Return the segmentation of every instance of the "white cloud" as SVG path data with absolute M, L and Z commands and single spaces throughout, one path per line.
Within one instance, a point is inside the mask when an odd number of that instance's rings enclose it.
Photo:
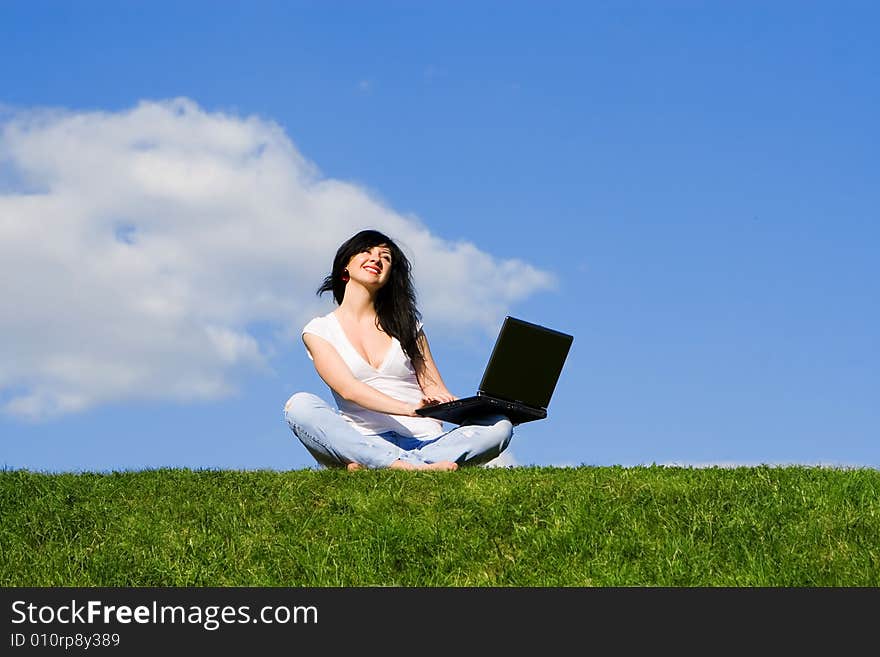
M 518 260 L 500 260 L 467 242 L 451 243 L 431 233 L 418 219 L 397 214 L 359 186 L 325 177 L 296 148 L 280 126 L 266 119 L 207 112 L 188 99 L 144 103 L 122 112 L 5 111 L 0 119 L 0 273 L 4 283 L 0 306 L 0 406 L 7 415 L 40 419 L 125 399 L 215 399 L 232 393 L 241 372 L 269 368 L 276 345 L 255 334 L 254 325 L 273 327 L 289 338 L 312 316 L 329 305 L 313 293 L 328 270 L 338 244 L 358 230 L 373 227 L 394 236 L 412 259 L 423 317 L 434 333 L 479 328 L 492 333 L 511 304 L 555 283 L 551 275 Z

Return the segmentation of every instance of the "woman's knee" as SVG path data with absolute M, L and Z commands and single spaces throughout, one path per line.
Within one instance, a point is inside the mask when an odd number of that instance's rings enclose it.
M 504 450 L 507 446 L 511 439 L 513 434 L 513 424 L 506 416 L 500 415 L 484 417 L 479 424 L 479 429 L 474 428 L 486 446 L 491 447 L 497 446 L 500 450 Z
M 297 392 L 290 397 L 285 404 L 284 409 L 284 414 L 289 421 L 293 419 L 308 416 L 310 412 L 320 407 L 323 403 L 321 399 L 312 393 L 304 392 Z
M 475 445 L 474 457 L 468 464 L 475 465 L 480 465 L 497 457 L 506 450 L 513 436 L 513 424 L 507 417 L 499 416 L 488 421 L 478 429 L 479 436 Z
M 493 426 L 499 437 L 499 444 L 502 450 L 505 449 L 512 438 L 513 434 L 513 423 L 506 417 L 501 417 Z
M 483 424 L 489 431 L 488 432 L 494 439 L 505 444 L 510 440 L 513 434 L 513 424 L 507 416 L 503 415 L 493 415 L 485 418 Z

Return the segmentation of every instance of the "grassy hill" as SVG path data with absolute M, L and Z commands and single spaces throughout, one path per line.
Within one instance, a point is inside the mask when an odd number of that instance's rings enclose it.
M 0 471 L 0 583 L 4 586 L 579 586 L 880 586 L 880 471 L 810 467 L 673 468 L 661 467 L 581 467 L 573 468 L 536 467 L 501 469 L 467 469 L 452 473 L 376 471 L 246 471 L 166 469 L 108 473 L 52 474 L 9 469 Z

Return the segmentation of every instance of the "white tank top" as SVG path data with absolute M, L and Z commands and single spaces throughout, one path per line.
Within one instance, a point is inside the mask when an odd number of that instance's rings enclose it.
M 421 401 L 422 393 L 410 359 L 405 355 L 397 338 L 392 338 L 392 344 L 379 368 L 372 367 L 358 352 L 349 341 L 336 316 L 332 313 L 314 318 L 305 325 L 301 332 L 314 334 L 330 343 L 337 351 L 356 379 L 396 399 L 415 405 Z M 402 435 L 423 439 L 435 437 L 443 432 L 442 423 L 432 418 L 412 417 L 376 412 L 344 399 L 330 388 L 341 415 L 359 432 L 368 435 L 394 431 Z M 306 350 L 308 357 L 313 360 L 312 355 Z

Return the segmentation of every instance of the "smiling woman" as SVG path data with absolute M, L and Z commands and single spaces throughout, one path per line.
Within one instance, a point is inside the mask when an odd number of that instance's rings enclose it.
M 327 315 L 313 318 L 302 330 L 302 340 L 319 376 L 331 389 L 338 411 L 312 393 L 298 392 L 289 398 L 283 412 L 291 429 L 319 464 L 329 467 L 402 469 L 407 470 L 455 470 L 461 465 L 479 465 L 498 457 L 507 446 L 514 432 L 510 420 L 500 414 L 473 418 L 469 423 L 444 433 L 441 422 L 415 414 L 423 405 L 455 399 L 445 385 L 432 356 L 417 307 L 409 260 L 391 238 L 376 230 L 362 230 L 343 243 L 337 251 L 330 273 L 316 293 L 332 292 L 338 307 Z

